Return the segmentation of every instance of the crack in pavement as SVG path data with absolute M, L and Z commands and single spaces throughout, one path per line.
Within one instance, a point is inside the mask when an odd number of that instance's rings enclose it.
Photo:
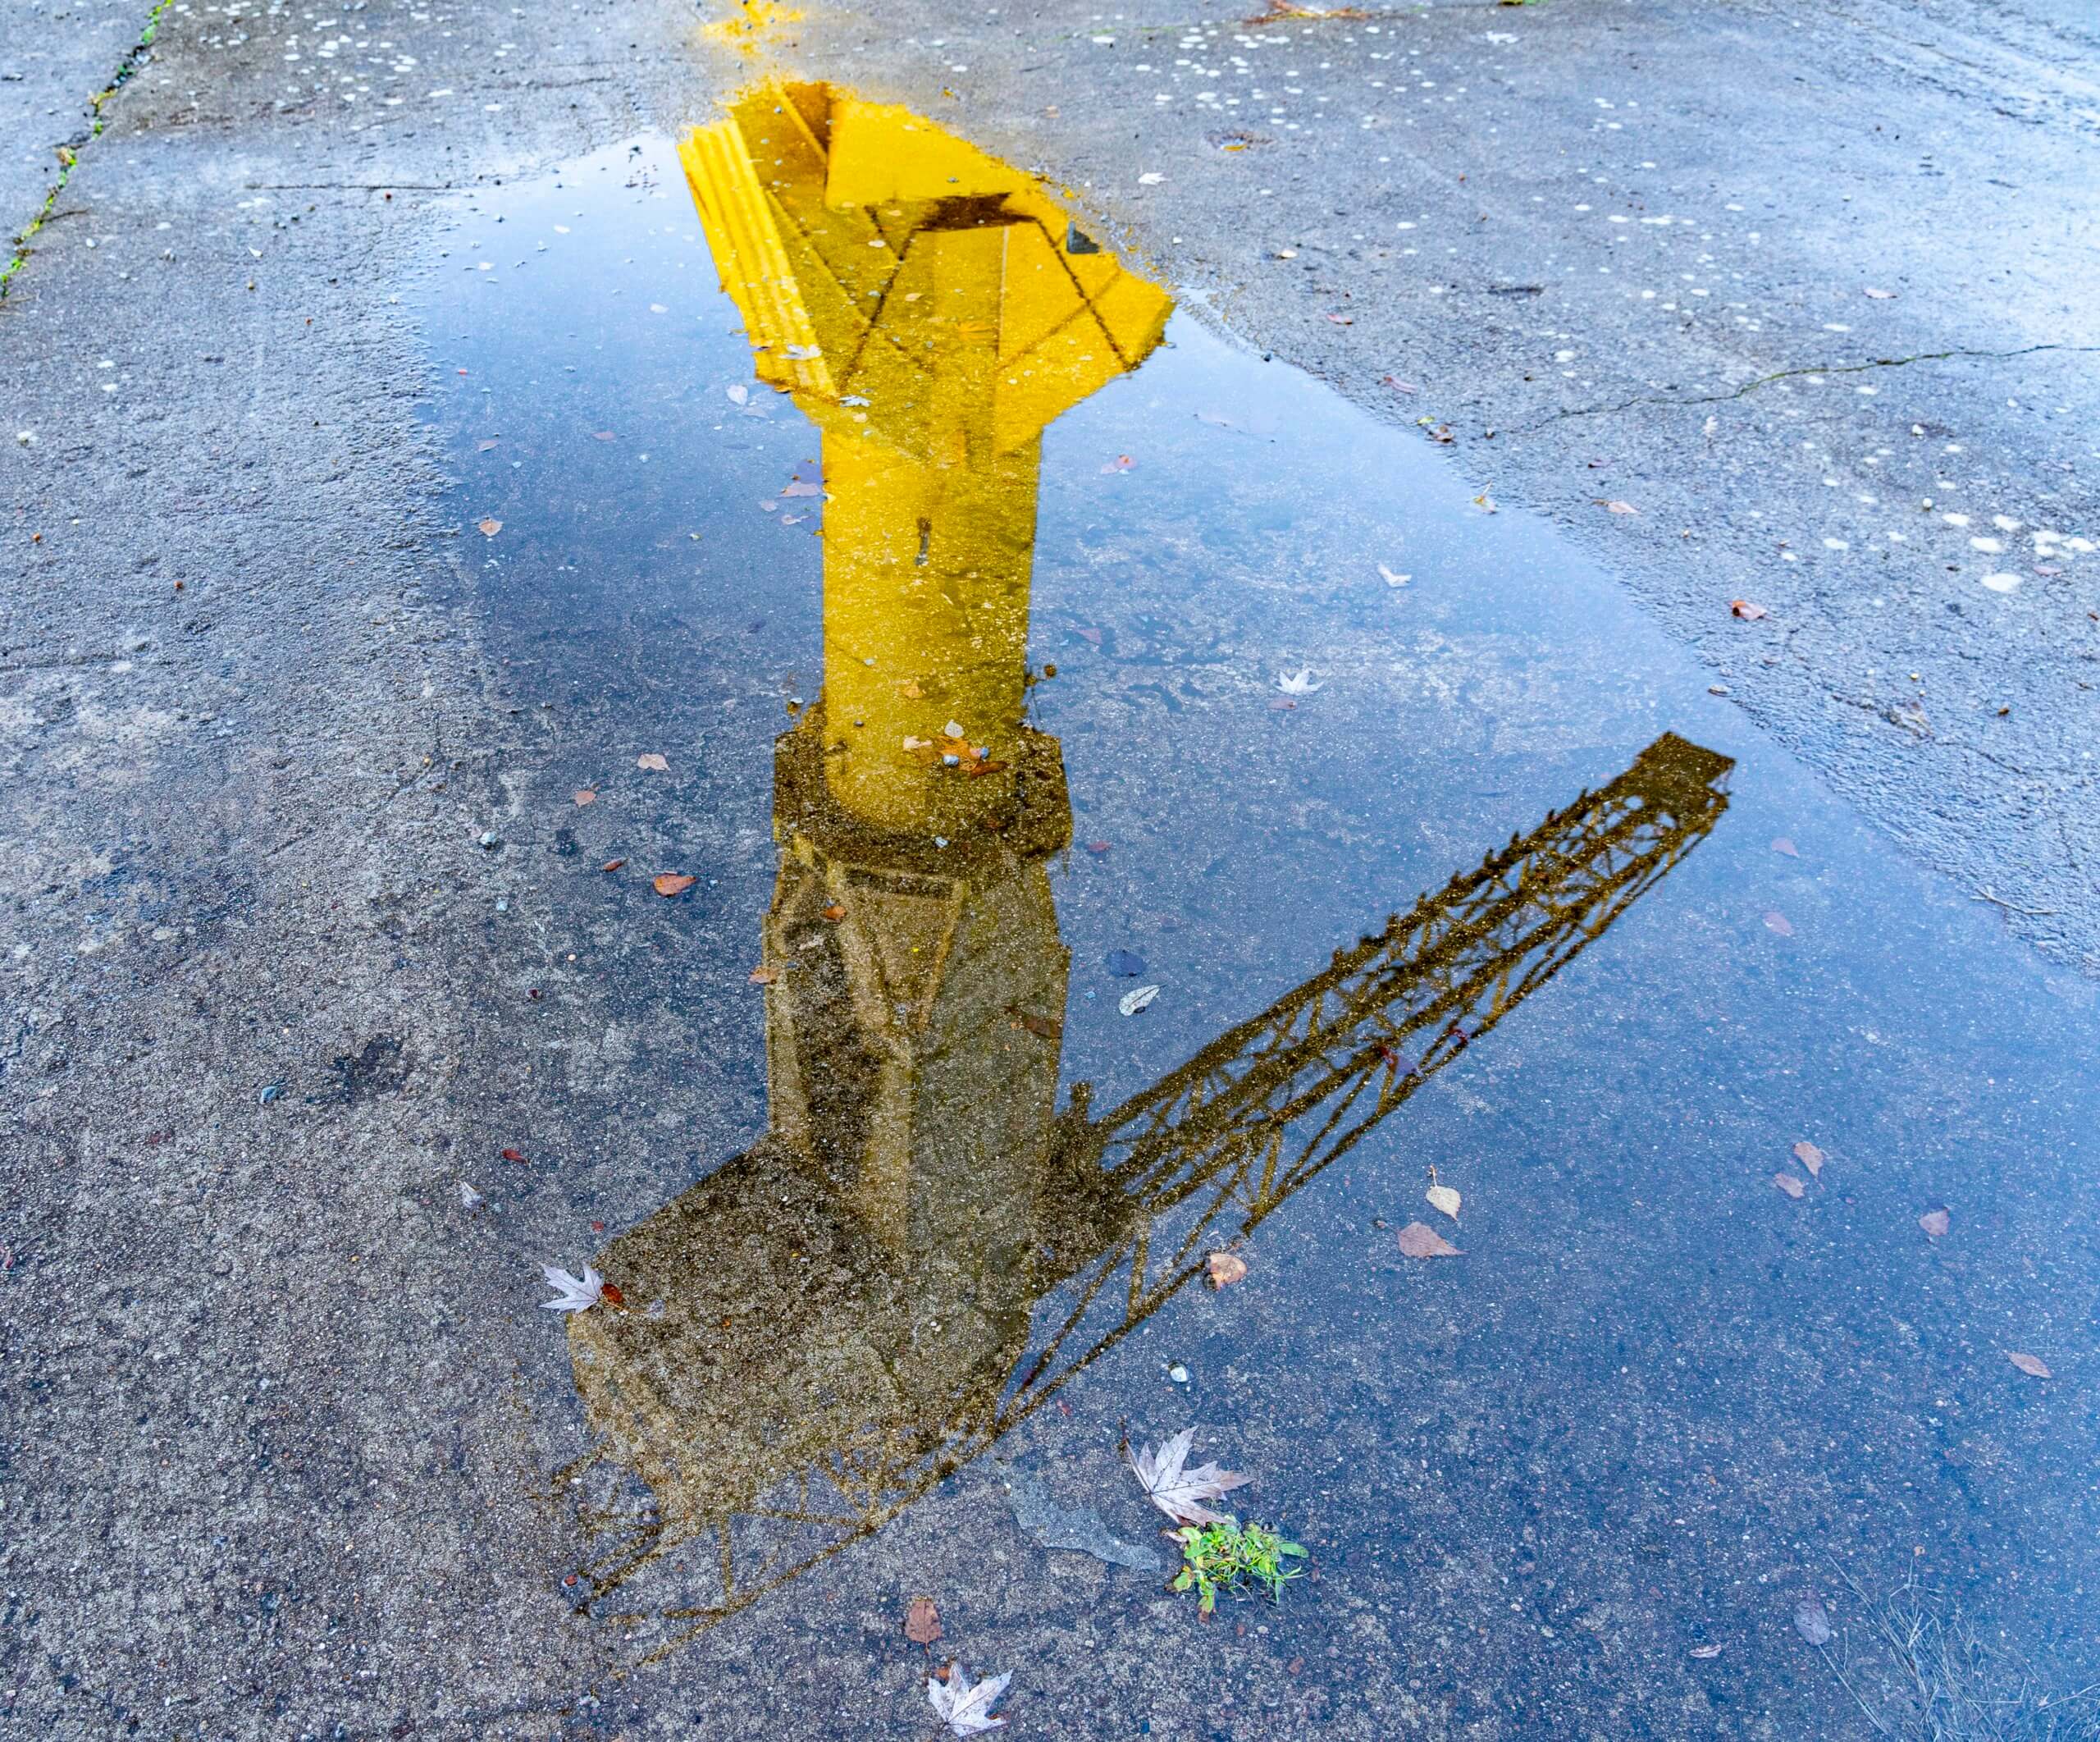
M 12 238 L 7 258 L 0 267 L 0 302 L 4 302 L 11 292 L 12 279 L 27 262 L 34 235 L 48 223 L 78 161 L 79 153 L 104 131 L 103 108 L 130 77 L 152 47 L 158 25 L 171 0 L 154 0 L 138 37 L 126 51 L 107 84 L 88 99 L 89 126 L 56 145 L 61 170 L 30 222 Z
M 1906 366 L 1920 362 L 1962 359 L 2003 360 L 2043 353 L 2100 354 L 2100 345 L 2075 345 L 2052 342 L 2003 350 L 1956 349 L 1846 364 L 1810 365 L 1778 371 L 1755 378 L 1728 392 L 1682 397 L 1649 395 L 1637 395 L 1614 405 L 1563 410 L 1535 423 L 1519 427 L 1513 433 L 1528 433 L 1565 419 L 1617 414 L 1643 405 L 1684 406 L 1728 402 L 1778 381 L 1811 375 L 1838 375 Z

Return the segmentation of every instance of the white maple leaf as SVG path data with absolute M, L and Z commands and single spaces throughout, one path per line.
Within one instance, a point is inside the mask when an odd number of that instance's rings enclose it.
M 547 1284 L 560 1292 L 557 1298 L 541 1303 L 544 1307 L 559 1311 L 581 1312 L 597 1305 L 602 1297 L 603 1279 L 593 1268 L 587 1265 L 581 1279 L 555 1266 L 543 1266 L 543 1273 Z
M 1294 674 L 1279 673 L 1277 682 L 1278 689 L 1286 695 L 1303 695 L 1311 693 L 1325 686 L 1322 683 L 1312 681 L 1309 667 L 1303 667 Z
M 1194 1429 L 1185 1429 L 1151 1452 L 1125 1447 L 1129 1464 L 1154 1504 L 1176 1523 L 1201 1525 L 1217 1522 L 1220 1516 L 1202 1504 L 1251 1480 L 1244 1474 L 1221 1470 L 1213 1462 L 1189 1471 L 1184 1469 L 1193 1445 Z
M 926 1687 L 930 1704 L 956 1736 L 968 1736 L 1004 1726 L 1005 1717 L 989 1715 L 989 1708 L 1000 1697 L 1011 1679 L 1011 1672 L 971 1685 L 960 1662 L 951 1664 L 947 1682 L 929 1676 Z

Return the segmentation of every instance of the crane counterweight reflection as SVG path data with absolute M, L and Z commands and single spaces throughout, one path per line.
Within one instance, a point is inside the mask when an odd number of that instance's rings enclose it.
M 1163 328 L 1168 299 L 1088 240 L 1034 181 L 906 112 L 863 104 L 826 86 L 768 85 L 687 142 L 683 155 L 719 271 L 753 335 L 758 375 L 793 396 L 823 432 L 827 492 L 824 691 L 775 747 L 778 884 L 764 926 L 769 1129 L 756 1144 L 609 1244 L 594 1260 L 629 1305 L 570 1316 L 573 1374 L 597 1447 L 559 1482 L 594 1480 L 587 1519 L 604 1552 L 586 1573 L 585 1598 L 657 1657 L 874 1531 L 1031 1414 L 1199 1275 L 1205 1253 L 1253 1230 L 1591 944 L 1710 830 L 1725 808 L 1728 760 L 1666 733 L 1623 771 L 1404 912 L 1152 1086 L 1098 1116 L 1083 1083 L 1057 1108 L 1068 966 L 1048 871 L 1071 835 L 1059 746 L 1025 720 L 1028 597 L 1042 428 L 1080 399 L 1141 363 Z

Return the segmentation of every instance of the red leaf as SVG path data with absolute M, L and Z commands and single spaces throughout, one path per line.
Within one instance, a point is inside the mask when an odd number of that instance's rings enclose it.
M 527 1159 L 527 1156 L 520 1150 L 514 1147 L 506 1147 L 500 1153 L 503 1159 L 514 1163 L 525 1163 Z

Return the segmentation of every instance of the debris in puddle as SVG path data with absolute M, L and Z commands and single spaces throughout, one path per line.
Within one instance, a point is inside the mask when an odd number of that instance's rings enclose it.
M 1443 1184 L 1432 1182 L 1426 1191 L 1425 1196 L 1432 1206 L 1455 1221 L 1459 1218 L 1462 1200 L 1461 1194 L 1456 1190 Z
M 1819 1600 L 1810 1596 L 1800 1601 L 1794 1610 L 1793 1620 L 1796 1629 L 1809 1644 L 1818 1646 L 1828 1644 L 1834 1635 L 1828 1612 Z
M 749 388 L 745 385 L 740 383 L 729 385 L 725 389 L 726 395 L 732 403 L 740 406 L 744 405 L 749 400 Z
M 1167 1368 L 1167 1376 L 1172 1383 L 1178 1384 L 1187 1384 L 1189 1381 L 1189 1374 L 1185 1366 L 1176 1362 Z
M 1410 1222 L 1398 1232 L 1397 1243 L 1402 1255 L 1413 1259 L 1423 1260 L 1449 1255 L 1462 1255 L 1461 1251 L 1426 1224 L 1418 1220 Z
M 1773 1183 L 1783 1193 L 1794 1199 L 1801 1199 L 1804 1195 L 1806 1188 L 1802 1181 L 1797 1177 L 1786 1172 L 1780 1172 L 1773 1176 Z
M 581 1278 L 572 1275 L 564 1269 L 548 1264 L 542 1267 L 546 1284 L 559 1291 L 555 1298 L 540 1303 L 546 1309 L 565 1312 L 582 1312 L 596 1305 L 605 1296 L 604 1280 L 594 1269 L 587 1265 Z
M 605 862 L 600 867 L 601 871 L 608 873 L 615 871 L 623 867 L 626 862 L 625 858 L 614 858 Z
M 2036 1379 L 2048 1379 L 2053 1377 L 2052 1370 L 2043 1360 L 2031 1354 L 2018 1351 L 2008 1351 L 2008 1360 L 2022 1373 Z
M 1613 514 L 1638 516 L 1641 511 L 1631 504 L 1619 499 L 1594 499 L 1598 505 L 1605 507 Z
M 1793 1145 L 1792 1154 L 1812 1177 L 1819 1177 L 1828 1154 L 1818 1146 L 1805 1139 Z
M 914 1644 L 929 1647 L 943 1638 L 943 1629 L 937 1607 L 933 1599 L 924 1596 L 914 1596 L 907 1603 L 903 1625 L 904 1635 Z
M 972 1685 L 961 1662 L 949 1665 L 946 1678 L 930 1676 L 927 1683 L 928 1697 L 935 1712 L 957 1737 L 966 1737 L 1005 1726 L 1005 1717 L 990 1715 L 990 1708 L 1004 1691 L 1011 1679 L 1011 1671 Z
M 1206 1525 L 1218 1522 L 1220 1516 L 1203 1504 L 1251 1481 L 1251 1476 L 1224 1470 L 1210 1462 L 1191 1470 L 1185 1466 L 1193 1447 L 1194 1429 L 1185 1428 L 1149 1452 L 1126 1443 L 1123 1450 L 1129 1465 L 1153 1503 L 1178 1525 Z
M 501 1159 L 515 1164 L 527 1164 L 529 1159 L 522 1150 L 514 1146 L 502 1148 L 500 1153 Z
M 1323 688 L 1323 682 L 1312 681 L 1310 666 L 1300 668 L 1295 674 L 1280 673 L 1277 679 L 1277 688 L 1282 693 L 1290 696 L 1308 695 Z
M 483 1196 L 470 1182 L 462 1180 L 458 1182 L 458 1193 L 462 1207 L 470 1212 L 478 1209 L 486 1201 Z
M 658 874 L 653 880 L 652 885 L 658 895 L 668 898 L 675 898 L 693 886 L 697 879 L 690 874 L 667 873 Z
M 492 538 L 502 530 L 503 522 L 492 517 L 486 517 L 477 523 L 477 528 L 486 537 Z
M 822 492 L 821 486 L 818 483 L 797 478 L 792 480 L 780 492 L 783 497 L 807 497 L 820 496 Z
M 1124 473 L 1131 470 L 1134 462 L 1130 455 L 1122 455 L 1100 467 L 1100 470 L 1104 473 Z
M 1757 620 L 1764 618 L 1768 614 L 1766 608 L 1746 599 L 1737 598 L 1731 601 L 1730 608 L 1732 615 L 1743 620 Z
M 1692 1658 L 1704 1661 L 1716 1658 L 1723 1653 L 1723 1647 L 1720 1643 L 1711 1643 L 1692 1647 L 1687 1654 Z
M 1799 849 L 1790 838 L 1782 836 L 1775 839 L 1770 843 L 1770 850 L 1787 857 L 1800 857 Z
M 770 967 L 760 967 L 752 970 L 748 976 L 748 983 L 760 985 L 769 985 L 776 982 L 778 977 L 778 972 Z
M 1381 561 L 1377 566 L 1379 574 L 1390 588 L 1398 588 L 1408 585 L 1412 578 L 1410 574 L 1397 572 Z
M 1919 1217 L 1918 1224 L 1930 1238 L 1937 1239 L 1947 1234 L 1951 1227 L 1951 1212 L 1943 1205 L 1929 1210 Z
M 583 788 L 574 790 L 572 796 L 574 804 L 579 807 L 587 806 L 596 802 L 598 794 L 592 789 Z
M 1132 1017 L 1140 1013 L 1151 1004 L 1157 996 L 1161 989 L 1157 984 L 1139 986 L 1119 999 L 1118 1009 L 1124 1017 Z
M 1795 929 L 1783 914 L 1774 910 L 1766 912 L 1763 916 L 1763 922 L 1771 930 L 1780 936 L 1790 937 L 1795 935 Z
M 649 752 L 637 756 L 636 764 L 637 769 L 652 771 L 669 772 L 668 759 L 662 753 Z
M 1102 1561 L 1143 1571 L 1157 1571 L 1162 1568 L 1162 1559 L 1154 1550 L 1141 1543 L 1126 1541 L 1112 1534 L 1097 1511 L 1089 1508 L 1062 1507 L 1052 1499 L 1042 1479 L 1033 1473 L 1016 1470 L 1004 1473 L 1003 1479 L 1016 1524 L 1033 1542 L 1044 1549 L 1083 1552 Z
M 1127 949 L 1119 948 L 1109 951 L 1104 959 L 1105 965 L 1112 973 L 1122 977 L 1139 977 L 1146 972 L 1148 965 L 1144 958 Z
M 1475 505 L 1484 512 L 1491 514 L 1498 512 L 1498 505 L 1489 494 L 1484 492 L 1472 498 Z
M 1225 1250 L 1209 1254 L 1207 1260 L 1208 1279 L 1213 1290 L 1221 1290 L 1244 1278 L 1249 1272 L 1245 1261 L 1235 1254 Z

